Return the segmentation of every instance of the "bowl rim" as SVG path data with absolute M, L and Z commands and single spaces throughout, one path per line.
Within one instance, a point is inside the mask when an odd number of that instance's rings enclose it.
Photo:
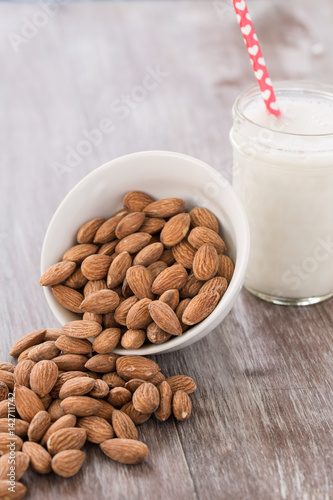
M 198 324 L 193 326 L 182 335 L 171 338 L 166 342 L 162 344 L 157 344 L 145 345 L 136 350 L 127 350 L 123 348 L 116 348 L 111 352 L 124 355 L 152 355 L 164 353 L 174 350 L 180 349 L 183 345 L 189 343 L 205 329 L 212 325 L 211 330 L 215 328 L 224 318 L 218 321 L 220 315 L 223 310 L 230 310 L 234 301 L 242 287 L 249 256 L 250 244 L 250 235 L 249 226 L 245 210 L 241 203 L 232 186 L 221 173 L 203 161 L 189 155 L 170 151 L 156 150 L 149 150 L 132 153 L 118 157 L 105 163 L 86 175 L 77 183 L 73 186 L 61 202 L 52 217 L 46 231 L 43 242 L 41 254 L 41 275 L 46 269 L 45 261 L 47 260 L 46 251 L 47 241 L 52 233 L 53 226 L 59 214 L 62 210 L 63 205 L 67 203 L 69 198 L 84 185 L 91 182 L 95 176 L 99 176 L 102 171 L 114 168 L 121 162 L 147 156 L 165 156 L 170 158 L 174 157 L 195 163 L 200 167 L 207 171 L 207 174 L 213 174 L 215 180 L 223 189 L 227 189 L 238 212 L 238 228 L 242 233 L 244 244 L 239 248 L 237 248 L 237 258 L 233 277 L 224 295 L 216 307 L 210 315 Z M 43 287 L 45 297 L 50 308 L 57 320 L 62 324 L 62 320 L 57 309 L 60 306 L 64 309 L 54 298 L 49 287 Z

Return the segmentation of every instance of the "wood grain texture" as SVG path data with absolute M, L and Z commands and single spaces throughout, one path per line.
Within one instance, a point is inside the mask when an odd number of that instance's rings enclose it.
M 207 162 L 231 178 L 231 149 L 228 139 L 233 101 L 241 90 L 255 83 L 232 9 L 227 2 L 139 2 L 127 3 L 90 2 L 64 5 L 27 43 L 22 43 L 16 54 L 8 38 L 9 33 L 21 34 L 24 17 L 31 20 L 40 8 L 37 4 L 0 3 L 0 24 L 2 72 L 0 84 L 2 101 L 0 120 L 1 180 L 0 273 L 1 359 L 9 360 L 7 353 L 14 340 L 33 329 L 58 326 L 46 304 L 42 289 L 38 286 L 40 252 L 44 234 L 51 216 L 66 193 L 85 175 L 104 162 L 124 154 L 144 149 L 169 149 L 193 155 Z M 166 376 L 185 372 L 196 380 L 199 390 L 192 395 L 193 411 L 191 419 L 184 423 L 150 421 L 139 428 L 139 435 L 150 447 L 149 461 L 139 466 L 127 467 L 111 462 L 93 446 L 88 447 L 86 464 L 77 476 L 69 480 L 38 476 L 30 471 L 24 479 L 29 488 L 29 498 L 47 500 L 55 498 L 134 500 L 263 500 L 280 499 L 328 500 L 333 498 L 332 433 L 333 423 L 332 400 L 332 301 L 304 308 L 285 308 L 264 303 L 243 291 L 233 310 L 220 326 L 205 339 L 185 350 L 157 357 Z M 252 0 L 249 6 L 273 79 L 307 79 L 333 81 L 333 61 L 331 56 L 333 3 L 326 0 L 317 8 L 311 0 L 295 0 L 292 5 L 286 0 Z M 88 132 L 99 127 L 105 117 L 114 123 L 113 133 L 104 134 L 100 144 L 60 176 L 56 174 L 55 162 L 64 163 L 68 148 L 76 149 Z M 143 99 L 136 88 L 157 64 L 167 73 L 153 90 L 147 90 Z M 119 100 L 126 100 L 129 93 L 132 97 L 126 118 L 119 111 Z

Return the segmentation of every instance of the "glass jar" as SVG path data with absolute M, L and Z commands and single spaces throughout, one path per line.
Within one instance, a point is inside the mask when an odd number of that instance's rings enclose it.
M 316 303 L 333 296 L 333 88 L 319 83 L 301 82 L 280 82 L 275 85 L 277 101 L 281 110 L 281 118 L 277 118 L 266 111 L 259 89 L 253 88 L 246 91 L 239 96 L 233 107 L 233 125 L 230 135 L 233 151 L 233 185 L 246 210 L 250 226 L 251 242 L 250 256 L 245 281 L 245 287 L 260 298 L 279 304 L 290 305 L 304 305 Z

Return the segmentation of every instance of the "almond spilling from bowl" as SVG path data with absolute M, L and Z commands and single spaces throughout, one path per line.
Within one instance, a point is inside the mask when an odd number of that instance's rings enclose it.
M 122 208 L 108 218 L 94 218 L 77 228 L 76 243 L 64 253 L 62 260 L 45 271 L 40 280 L 41 286 L 50 286 L 54 297 L 64 308 L 81 315 L 82 322 L 73 322 L 64 329 L 64 335 L 78 339 L 96 338 L 95 345 L 98 353 L 107 353 L 118 347 L 134 351 L 149 343 L 162 344 L 188 331 L 190 327 L 204 320 L 215 308 L 226 292 L 234 271 L 234 264 L 226 252 L 227 248 L 222 236 L 223 230 L 214 214 L 205 207 L 195 207 L 188 211 L 184 199 L 172 197 L 156 200 L 149 194 L 139 191 L 131 191 L 124 196 Z M 34 339 L 26 338 L 26 346 L 33 345 Z M 116 333 L 106 332 L 109 328 L 118 329 Z M 183 299 L 190 299 L 185 308 Z M 73 350 L 71 354 L 85 354 Z M 159 301 L 169 306 L 160 305 Z
M 85 461 L 85 454 L 82 449 L 86 441 L 98 444 L 105 455 L 115 461 L 125 464 L 139 464 L 148 458 L 149 452 L 148 446 L 140 441 L 137 427 L 154 416 L 162 423 L 172 416 L 179 422 L 187 420 L 191 414 L 191 402 L 188 395 L 196 390 L 196 384 L 192 378 L 184 375 L 176 375 L 166 378 L 161 372 L 160 366 L 153 360 L 140 356 L 120 356 L 110 353 L 98 353 L 86 337 L 89 333 L 95 343 L 100 336 L 105 336 L 97 345 L 103 351 L 106 345 L 112 346 L 120 336 L 120 329 L 110 328 L 100 332 L 100 325 L 90 321 L 79 321 L 66 324 L 61 330 L 44 329 L 30 333 L 14 344 L 11 350 L 16 357 L 33 353 L 34 361 L 25 357 L 16 365 L 0 361 L 0 388 L 5 398 L 0 403 L 0 479 L 3 487 L 0 493 L 1 498 L 9 498 L 4 488 L 9 471 L 8 446 L 14 444 L 16 456 L 15 468 L 16 481 L 21 479 L 29 468 L 40 474 L 54 473 L 65 478 L 71 477 L 79 472 Z M 179 296 L 177 289 L 158 300 L 143 299 L 159 312 L 167 308 L 172 320 L 181 325 L 173 308 L 177 307 Z M 49 359 L 37 359 L 35 352 L 41 353 L 51 341 L 59 347 L 55 350 L 46 349 Z M 23 484 L 16 482 L 17 494 L 14 498 L 23 498 L 27 492 Z M 123 336 L 132 341 L 129 329 Z M 13 396 L 9 390 L 15 393 L 15 406 Z M 204 293 L 219 294 L 214 291 Z M 157 313 L 155 320 L 159 321 Z

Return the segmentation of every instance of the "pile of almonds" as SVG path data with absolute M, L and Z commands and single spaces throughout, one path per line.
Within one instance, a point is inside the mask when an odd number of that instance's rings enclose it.
M 19 481 L 29 466 L 41 475 L 53 472 L 64 477 L 71 477 L 79 471 L 85 459 L 85 453 L 81 450 L 86 441 L 98 444 L 104 453 L 112 459 L 125 464 L 138 464 L 145 460 L 148 454 L 148 447 L 138 439 L 137 425 L 144 423 L 153 415 L 160 421 L 165 421 L 173 414 L 178 421 L 187 420 L 191 414 L 191 402 L 188 395 L 196 390 L 196 386 L 192 378 L 182 375 L 165 378 L 159 367 L 153 360 L 140 356 L 119 356 L 115 354 L 95 354 L 88 338 L 100 336 L 101 325 L 93 321 L 79 320 L 67 324 L 61 329 L 43 329 L 31 332 L 15 343 L 9 353 L 18 359 L 18 365 L 0 361 L 0 456 L 0 498 L 20 499 L 25 496 L 26 487 Z M 11 484 L 9 478 L 14 475 L 11 463 L 15 456 L 15 483 Z
M 233 261 L 225 254 L 226 246 L 219 234 L 219 224 L 215 216 L 206 208 L 196 207 L 186 214 L 186 202 L 178 198 L 169 198 L 156 201 L 149 195 L 138 191 L 131 191 L 123 198 L 123 208 L 109 219 L 96 218 L 85 223 L 77 232 L 77 244 L 66 251 L 62 261 L 51 266 L 42 276 L 40 282 L 41 286 L 50 286 L 55 299 L 64 307 L 75 313 L 83 313 L 83 319 L 103 326 L 103 332 L 95 338 L 93 348 L 98 353 L 110 352 L 119 344 L 126 349 L 138 349 L 146 342 L 161 344 L 176 336 L 182 335 L 189 327 L 202 321 L 212 312 L 225 292 L 232 277 L 234 268 Z

